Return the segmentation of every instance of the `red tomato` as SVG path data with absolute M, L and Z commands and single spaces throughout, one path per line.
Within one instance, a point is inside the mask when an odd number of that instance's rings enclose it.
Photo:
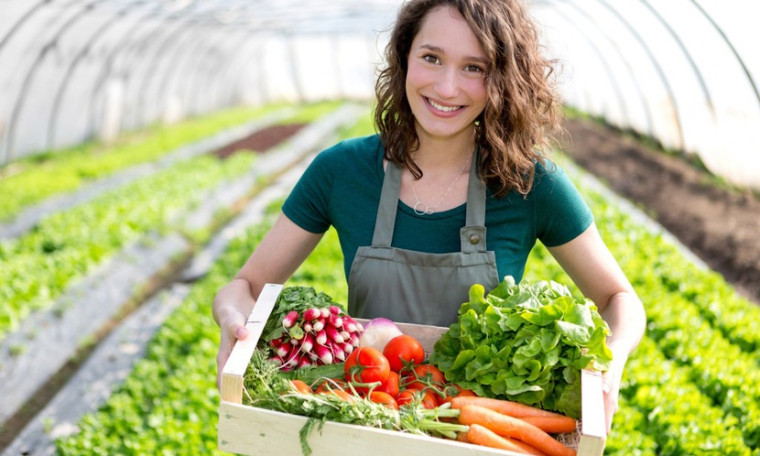
M 419 364 L 413 368 L 411 372 L 405 374 L 402 378 L 402 387 L 409 388 L 423 389 L 426 388 L 434 388 L 440 391 L 443 390 L 445 383 L 445 378 L 443 372 L 439 369 L 431 364 Z
M 389 374 L 390 370 L 389 362 L 381 352 L 374 348 L 366 346 L 361 346 L 352 351 L 345 362 L 344 369 L 345 377 L 347 381 L 355 383 L 365 383 L 382 382 L 386 380 Z
M 404 390 L 399 393 L 396 397 L 397 405 L 402 406 L 408 404 L 414 401 L 415 397 L 414 394 L 416 390 Z
M 368 399 L 373 402 L 383 404 L 394 409 L 398 410 L 399 407 L 396 401 L 390 394 L 380 391 L 373 391 L 369 394 Z
M 386 379 L 379 387 L 375 388 L 375 391 L 380 391 L 385 392 L 392 396 L 392 397 L 396 397 L 399 393 L 399 383 L 400 381 L 399 374 L 393 371 L 390 371 L 388 376 Z
M 393 338 L 387 342 L 383 350 L 383 354 L 388 360 L 392 371 L 398 372 L 407 364 L 411 363 L 418 364 L 424 361 L 424 350 L 421 344 L 414 337 L 403 334 Z
M 457 384 L 451 385 L 451 384 L 446 386 L 444 390 L 445 397 L 439 402 L 444 403 L 450 402 L 453 397 L 462 396 L 477 396 L 472 390 L 467 389 L 463 389 Z

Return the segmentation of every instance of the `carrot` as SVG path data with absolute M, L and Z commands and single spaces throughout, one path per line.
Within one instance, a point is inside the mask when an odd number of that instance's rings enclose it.
M 297 391 L 304 394 L 309 394 L 313 392 L 311 387 L 303 381 L 302 380 L 294 379 L 295 380 L 290 380 L 290 383 L 293 388 Z
M 473 424 L 468 427 L 466 435 L 467 441 L 471 443 L 494 448 L 509 450 L 518 453 L 539 456 L 545 456 L 543 453 L 517 440 L 501 436 L 483 426 L 477 424 Z
M 526 416 L 521 418 L 522 420 L 531 424 L 545 431 L 545 432 L 554 434 L 561 433 L 567 433 L 575 431 L 577 423 L 575 419 L 565 416 L 552 417 L 538 416 Z
M 459 420 L 461 424 L 470 425 L 479 424 L 502 436 L 514 438 L 523 442 L 550 456 L 576 456 L 576 451 L 567 447 L 539 428 L 518 418 L 513 417 L 476 405 L 465 405 L 460 408 Z
M 492 398 L 472 396 L 457 396 L 451 399 L 451 407 L 457 409 L 465 405 L 475 405 L 491 409 L 500 413 L 519 418 L 530 416 L 565 417 L 565 415 L 549 411 L 512 401 Z

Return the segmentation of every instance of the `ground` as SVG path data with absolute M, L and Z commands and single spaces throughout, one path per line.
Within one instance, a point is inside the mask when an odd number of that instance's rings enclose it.
M 741 294 L 760 304 L 760 236 L 757 231 L 760 224 L 760 199 L 757 192 L 736 189 L 724 184 L 684 157 L 669 155 L 644 145 L 630 136 L 587 119 L 572 119 L 565 123 L 566 134 L 559 139 L 570 156 L 579 165 L 606 183 L 616 193 L 634 202 L 674 235 L 712 269 L 722 274 Z

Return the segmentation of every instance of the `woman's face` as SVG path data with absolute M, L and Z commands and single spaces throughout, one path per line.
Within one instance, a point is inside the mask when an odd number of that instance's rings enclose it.
M 476 37 L 460 14 L 452 7 L 439 7 L 428 12 L 419 31 L 413 40 L 408 58 L 408 69 L 406 79 L 406 94 L 415 120 L 418 135 L 439 139 L 446 139 L 464 135 L 471 135 L 475 120 L 486 106 L 485 72 L 488 62 Z

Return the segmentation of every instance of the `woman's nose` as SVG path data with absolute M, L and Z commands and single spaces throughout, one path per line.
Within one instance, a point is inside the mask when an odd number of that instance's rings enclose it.
M 458 77 L 454 68 L 444 68 L 439 74 L 438 80 L 436 84 L 436 90 L 442 98 L 451 98 L 457 95 L 459 90 Z

